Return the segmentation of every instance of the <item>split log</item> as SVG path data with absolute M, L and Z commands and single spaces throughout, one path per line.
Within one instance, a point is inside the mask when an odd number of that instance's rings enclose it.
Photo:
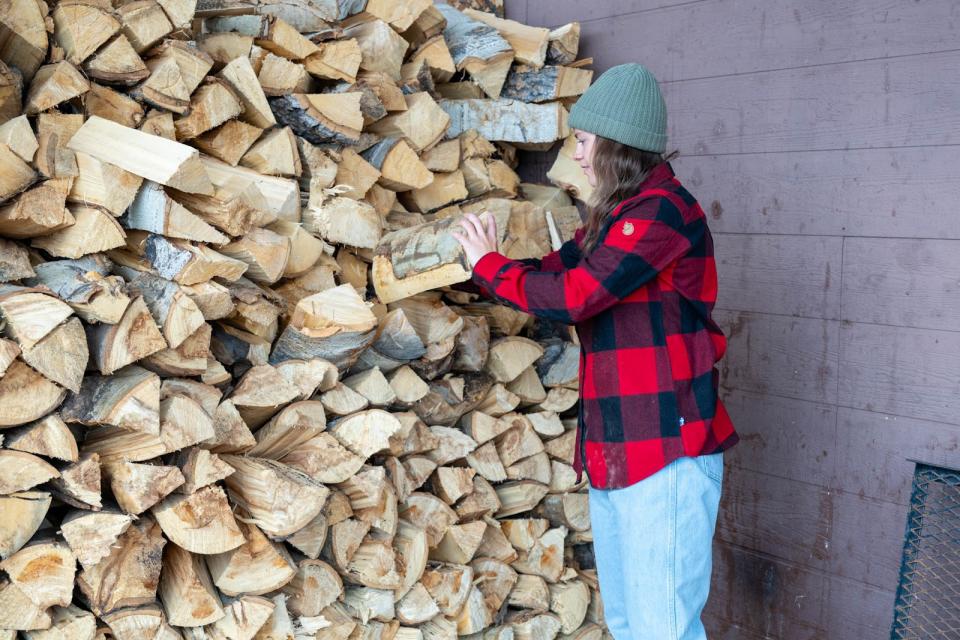
M 349 145 L 358 143 L 363 122 L 363 118 L 360 108 L 361 93 L 318 94 L 293 93 L 269 99 L 270 105 L 277 119 L 281 124 L 291 127 L 294 132 L 309 142 L 314 144 L 335 143 Z
M 144 107 L 134 99 L 124 94 L 102 85 L 91 83 L 88 92 L 83 96 L 85 114 L 89 117 L 95 115 L 128 127 L 137 127 L 142 121 L 144 117 Z
M 459 216 L 437 220 L 426 224 L 395 231 L 384 236 L 377 247 L 373 267 L 373 282 L 379 298 L 386 303 L 396 302 L 418 293 L 469 279 L 469 271 L 461 247 L 450 232 L 458 228 Z M 462 174 L 455 172 L 451 174 L 436 174 L 433 185 L 442 186 L 447 182 L 444 176 L 459 176 L 462 186 Z M 505 215 L 499 214 L 497 227 L 500 233 L 505 234 L 507 227 Z
M 113 426 L 128 430 L 159 434 L 160 428 L 159 410 L 160 406 L 160 380 L 156 375 L 135 366 L 121 370 L 110 376 L 89 376 L 85 378 L 80 392 L 72 396 L 61 408 L 61 417 L 68 422 L 77 422 L 89 426 Z
M 533 481 L 517 481 L 503 484 L 497 487 L 496 493 L 502 505 L 496 516 L 501 518 L 530 511 L 544 498 L 548 491 L 548 487 Z
M 441 613 L 439 608 L 423 584 L 418 582 L 397 602 L 396 611 L 397 617 L 400 622 L 407 625 L 420 625 L 432 619 Z
M 262 595 L 281 588 L 288 584 L 294 577 L 297 571 L 296 566 L 282 544 L 271 541 L 252 523 L 247 522 L 241 517 L 240 526 L 245 542 L 234 549 L 221 553 L 207 556 L 206 559 L 213 581 L 221 592 L 227 596 L 254 595 Z
M 0 119 L 5 121 L 18 117 L 22 112 L 21 104 L 23 89 L 23 76 L 16 70 L 10 68 L 0 60 Z M 0 28 L 4 30 L 4 35 L 9 35 L 9 30 L 5 29 L 5 25 Z M 46 35 L 45 29 L 41 28 L 41 32 Z
M 41 284 L 49 288 L 62 300 L 68 303 L 77 315 L 89 323 L 100 322 L 113 325 L 120 321 L 130 301 L 123 289 L 124 282 L 120 277 L 108 275 L 112 265 L 105 256 L 98 254 L 74 261 L 70 260 L 54 261 L 38 264 L 36 268 L 36 277 L 27 280 L 27 284 L 34 286 Z
M 34 369 L 47 378 L 75 392 L 79 391 L 88 358 L 87 342 L 82 323 L 78 318 L 71 318 L 64 323 L 58 326 L 32 347 L 24 347 L 20 357 Z
M 290 597 L 287 606 L 296 615 L 309 617 L 321 615 L 325 609 L 334 603 L 343 592 L 343 583 L 335 569 L 322 560 L 302 560 L 295 576 L 283 589 Z
M 26 248 L 10 240 L 5 240 L 0 237 L 0 283 L 30 278 L 36 275 L 30 263 L 30 258 Z
M 178 453 L 176 461 L 184 478 L 184 483 L 175 489 L 179 493 L 189 495 L 228 476 L 235 471 L 216 454 L 205 449 L 194 447 Z
M 121 368 L 168 347 L 167 343 L 153 319 L 147 306 L 142 297 L 137 297 L 127 307 L 120 322 L 115 325 L 100 325 L 86 328 L 93 362 L 102 375 L 109 375 Z
M 295 137 L 289 127 L 269 131 L 255 143 L 240 160 L 241 165 L 255 170 L 264 175 L 293 177 L 301 175 L 302 167 Z
M 239 598 L 226 601 L 223 605 L 224 617 L 204 629 L 215 640 L 252 640 L 264 626 L 270 618 L 275 608 L 273 602 L 263 597 L 248 595 L 244 595 Z
M 328 489 L 302 472 L 283 464 L 271 460 L 256 458 L 243 458 L 232 455 L 224 455 L 223 459 L 237 471 L 225 479 L 231 498 L 249 513 L 252 519 L 269 537 L 281 537 L 290 535 L 310 523 L 319 513 L 329 493 Z
M 41 112 L 51 109 L 61 103 L 85 94 L 90 88 L 90 84 L 74 65 L 66 61 L 62 61 L 58 63 L 46 65 L 38 69 L 31 83 L 24 102 L 24 110 L 27 115 L 35 115 Z
M 186 241 L 139 231 L 130 231 L 127 238 L 127 249 L 134 249 L 160 277 L 185 285 L 198 284 L 219 277 L 233 282 L 245 273 L 248 265 L 211 249 L 206 245 L 193 245 Z M 111 252 L 111 257 L 114 261 L 131 267 L 143 269 L 145 265 L 135 257 L 131 260 L 125 252 Z
M 520 100 L 525 102 L 538 103 L 582 95 L 591 83 L 593 74 L 591 70 L 549 65 L 540 69 L 514 68 L 508 77 L 501 95 L 504 98 Z
M 550 143 L 567 137 L 570 133 L 567 121 L 567 112 L 560 103 L 531 104 L 509 99 L 489 100 L 441 100 L 439 105 L 450 117 L 450 126 L 446 134 L 448 138 L 455 137 L 470 129 L 477 129 L 487 140 L 529 144 Z
M 302 471 L 318 482 L 329 483 L 337 483 L 344 482 L 360 470 L 365 462 L 365 458 L 352 452 L 341 444 L 334 436 L 328 433 L 322 433 L 306 442 L 283 457 L 282 462 Z
M 285 405 L 299 397 L 299 389 L 288 382 L 270 365 L 260 365 L 252 368 L 245 374 L 231 395 L 231 402 L 237 409 L 247 425 L 256 428 L 264 424 Z
M 52 624 L 52 619 L 44 609 L 38 606 L 21 590 L 15 585 L 4 578 L 0 580 L 0 624 L 5 629 L 14 631 L 19 630 L 25 631 L 49 629 Z
M 77 583 L 92 611 L 99 616 L 121 608 L 152 604 L 156 599 L 161 571 L 162 550 L 166 543 L 160 527 L 154 519 L 148 515 L 132 523 L 120 534 L 115 543 L 107 547 L 105 557 L 93 566 L 85 566 L 77 577 Z
M 364 248 L 374 248 L 381 239 L 382 222 L 380 217 L 371 205 L 365 202 L 347 197 L 337 196 L 325 201 L 321 205 L 312 207 L 304 213 L 303 220 L 304 228 L 329 242 Z
M 0 380 L 0 428 L 15 426 L 28 423 L 43 417 L 58 407 L 66 397 L 67 391 L 42 376 L 20 360 L 15 360 L 7 369 L 4 376 Z
M 543 355 L 543 347 L 534 341 L 517 336 L 498 339 L 491 344 L 486 369 L 496 380 L 506 383 L 514 380 Z
M 26 163 L 32 163 L 39 145 L 26 115 L 20 115 L 3 123 L 0 127 L 0 141 L 4 144 Z
M 255 61 L 255 67 L 258 72 L 258 81 L 265 95 L 272 97 L 298 93 L 303 94 L 309 94 L 315 87 L 314 80 L 307 71 L 303 64 L 293 62 L 283 57 L 259 50 L 263 54 L 263 58 Z
M 567 532 L 565 528 L 560 527 L 547 531 L 529 551 L 520 551 L 518 559 L 511 564 L 520 573 L 540 576 L 550 583 L 554 583 L 558 581 L 563 571 L 563 552 L 564 542 Z
M 54 495 L 63 502 L 77 508 L 98 510 L 102 507 L 101 472 L 99 456 L 95 453 L 82 455 L 78 461 L 65 467 L 60 470 L 60 477 L 51 480 L 50 485 Z
M 0 569 L 4 570 L 11 583 L 15 586 L 36 606 L 42 610 L 54 606 L 67 607 L 73 598 L 73 579 L 76 568 L 76 560 L 67 545 L 47 540 L 38 540 L 24 547 L 0 563 Z
M 579 22 L 572 22 L 550 31 L 546 61 L 551 64 L 566 65 L 570 64 L 576 60 L 578 54 L 581 34 L 581 27 Z
M 345 81 L 351 83 L 356 82 L 363 55 L 359 43 L 353 38 L 319 43 L 319 51 L 307 57 L 304 61 L 304 67 L 311 75 L 320 78 Z
M 578 580 L 550 585 L 550 610 L 557 615 L 561 623 L 561 633 L 568 634 L 574 633 L 585 620 L 587 609 L 590 602 L 590 591 L 585 582 Z
M 449 116 L 427 92 L 418 92 L 403 96 L 407 108 L 400 113 L 388 116 L 370 126 L 368 130 L 385 137 L 403 137 L 417 153 L 436 145 L 444 135 L 450 122 Z
M 78 174 L 66 199 L 73 203 L 98 206 L 108 211 L 114 216 L 121 216 L 135 199 L 143 182 L 143 178 L 106 162 L 102 162 L 85 153 L 76 153 L 76 159 Z
M 207 569 L 201 558 L 186 551 L 175 545 L 166 545 L 163 557 L 163 568 L 158 593 L 170 624 L 189 627 L 197 627 L 215 622 L 225 615 Z
M 509 42 L 502 37 L 495 28 L 450 6 L 441 4 L 436 6 L 446 20 L 446 26 L 443 32 L 452 56 L 458 70 L 465 70 L 490 98 L 499 98 L 501 89 L 514 58 L 514 52 Z
M 88 59 L 84 65 L 84 70 L 88 76 L 101 82 L 125 85 L 132 85 L 142 81 L 149 77 L 150 71 L 140 56 L 130 43 L 126 36 L 121 33 L 109 43 Z
M 462 608 L 469 596 L 473 581 L 473 569 L 468 566 L 456 565 L 440 565 L 435 568 L 430 568 L 425 571 L 421 580 L 431 596 L 436 602 L 444 616 L 454 617 Z
M 244 107 L 227 82 L 220 80 L 212 80 L 199 88 L 191 97 L 189 112 L 175 121 L 176 139 L 183 140 L 195 138 L 203 133 L 212 129 L 237 116 L 242 112 Z
M 219 486 L 212 485 L 200 489 L 191 495 L 170 495 L 151 510 L 166 537 L 179 546 L 193 553 L 202 554 L 210 554 L 223 553 L 240 546 L 244 541 L 244 537 L 235 520 L 225 494 Z
M 52 414 L 42 419 L 11 431 L 5 434 L 5 447 L 11 449 L 72 462 L 77 461 L 79 456 L 76 440 L 61 418 L 56 414 Z
M 549 586 L 542 577 L 533 575 L 520 574 L 515 586 L 509 595 L 508 604 L 516 608 L 545 611 L 550 609 L 550 595 Z
M 108 626 L 113 636 L 119 640 L 142 640 L 148 638 L 159 640 L 177 640 L 180 636 L 177 630 L 167 624 L 162 610 L 158 604 L 151 604 L 104 613 L 101 617 Z
M 49 493 L 41 491 L 16 492 L 9 495 L 0 495 L 0 559 L 7 559 L 22 548 L 33 536 L 43 522 L 51 503 L 51 498 Z
M 394 191 L 406 191 L 427 187 L 433 180 L 433 176 L 429 169 L 421 162 L 416 153 L 404 140 L 397 138 L 386 138 L 364 153 L 364 157 L 380 172 L 379 183 Z
M 376 318 L 351 285 L 343 285 L 300 300 L 295 307 L 289 324 L 276 343 L 270 358 L 275 363 L 290 359 L 307 359 L 318 357 L 327 360 L 341 368 L 345 368 L 356 360 L 360 352 L 368 346 L 375 336 Z
M 29 81 L 45 58 L 47 53 L 48 41 L 45 19 L 46 9 L 34 2 L 27 0 L 15 0 L 3 6 L 0 18 L 0 58 L 7 64 L 18 69 L 25 80 Z
M 387 74 L 395 80 L 400 80 L 400 69 L 402 65 L 404 56 L 409 45 L 391 26 L 382 20 L 375 18 L 371 14 L 360 15 L 343 23 L 345 37 L 355 39 L 359 44 L 362 54 L 361 68 L 368 71 L 381 71 Z
M 52 623 L 51 628 L 43 631 L 28 631 L 24 633 L 28 640 L 43 640 L 56 637 L 67 638 L 75 638 L 79 640 L 91 640 L 96 637 L 97 623 L 96 619 L 91 613 L 71 604 L 65 607 L 53 607 L 49 613 Z
M 220 251 L 225 255 L 240 261 L 248 266 L 244 274 L 251 279 L 261 283 L 270 284 L 276 282 L 283 274 L 286 267 L 290 252 L 290 243 L 286 238 L 264 228 L 257 228 L 250 231 L 239 239 L 220 247 Z
M 521 611 L 508 614 L 506 620 L 514 630 L 514 636 L 516 640 L 536 640 L 542 638 L 552 638 L 557 636 L 561 627 L 561 623 L 558 617 L 549 613 L 542 613 L 535 611 Z
M 439 544 L 449 527 L 457 522 L 458 518 L 456 513 L 440 499 L 427 493 L 415 492 L 408 497 L 400 511 L 400 516 L 416 526 L 422 527 L 427 533 L 429 547 L 434 548 Z
M 245 455 L 280 460 L 306 443 L 322 433 L 326 426 L 326 420 L 322 404 L 317 401 L 300 401 L 287 406 L 254 434 L 257 442 Z
M 70 150 L 86 153 L 101 161 L 113 164 L 125 170 L 153 181 L 185 192 L 212 195 L 213 187 L 199 158 L 196 150 L 176 142 L 137 131 L 95 116 L 88 119 L 67 144 Z M 103 140 L 112 140 L 110 145 L 101 144 Z
M 11 203 L 0 208 L 0 233 L 10 238 L 22 239 L 46 235 L 73 225 L 75 221 L 72 215 L 65 207 L 65 201 L 73 178 L 61 178 L 46 181 L 21 194 Z M 4 147 L 0 145 L 0 155 Z
M 495 16 L 485 12 L 468 8 L 463 11 L 469 18 L 480 21 L 496 29 L 514 50 L 514 54 L 517 61 L 538 68 L 542 67 L 545 61 L 550 37 L 549 29 L 524 25 L 518 22 Z
M 118 15 L 122 23 L 122 31 L 137 52 L 142 53 L 158 42 L 165 36 L 173 31 L 173 27 L 160 5 L 152 0 L 139 0 L 124 5 L 118 9 Z
M 264 176 L 250 169 L 242 167 L 235 167 L 211 158 L 202 158 L 202 163 L 214 185 L 218 187 L 229 187 L 228 191 L 238 195 L 252 182 L 262 198 L 262 204 L 254 206 L 272 215 L 273 219 L 263 220 L 263 224 L 268 224 L 275 219 L 288 220 L 300 222 L 300 190 L 296 181 L 272 176 Z M 183 203 L 189 207 L 189 203 Z
M 72 225 L 49 235 L 34 239 L 32 243 L 33 247 L 45 250 L 53 256 L 77 259 L 90 254 L 106 251 L 124 246 L 126 234 L 120 224 L 107 212 L 99 207 L 74 204 L 69 207 L 69 212 L 76 222 Z
M 113 495 L 124 512 L 134 515 L 139 515 L 157 503 L 183 484 L 184 476 L 177 467 L 127 462 L 118 462 L 105 467 Z
M 575 197 L 584 202 L 589 200 L 593 188 L 588 182 L 583 170 L 573 158 L 577 142 L 574 136 L 570 135 L 565 140 L 551 168 L 546 176 L 552 183 L 570 192 Z
M 29 164 L 25 163 L 18 155 L 5 144 L 0 144 L 0 165 L 4 168 L 0 176 L 0 200 L 5 200 L 18 193 L 34 182 L 36 174 Z
M 63 114 L 52 112 L 37 115 L 37 133 L 39 146 L 35 159 L 36 167 L 44 176 L 52 178 L 59 177 L 63 178 L 77 176 L 77 169 L 74 152 L 67 148 L 67 144 L 84 123 L 84 118 L 82 114 Z

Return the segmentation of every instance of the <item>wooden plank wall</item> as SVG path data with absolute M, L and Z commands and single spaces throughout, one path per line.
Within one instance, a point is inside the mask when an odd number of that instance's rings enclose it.
M 717 315 L 731 340 L 723 368 L 723 391 L 744 442 L 729 454 L 715 553 L 714 591 L 705 615 L 713 639 L 889 638 L 914 458 L 960 467 L 960 74 L 960 4 L 955 0 L 596 0 L 506 0 L 509 17 L 550 28 L 575 19 L 583 22 L 583 56 L 594 56 L 598 70 L 627 61 L 643 61 L 662 81 L 670 119 L 670 147 L 680 150 L 677 172 L 703 204 L 715 236 L 722 292 Z M 541 178 L 551 158 L 527 154 L 526 178 Z

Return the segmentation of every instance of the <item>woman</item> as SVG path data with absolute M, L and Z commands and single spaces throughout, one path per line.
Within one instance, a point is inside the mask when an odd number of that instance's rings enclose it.
M 666 141 L 666 108 L 654 76 L 638 63 L 608 69 L 573 106 L 569 120 L 577 139 L 576 159 L 594 189 L 584 226 L 561 249 L 538 260 L 513 261 L 497 253 L 495 220 L 468 214 L 455 234 L 472 266 L 474 281 L 497 299 L 538 317 L 576 325 L 581 344 L 579 425 L 574 467 L 587 473 L 596 562 L 607 625 L 616 640 L 682 640 L 706 638 L 700 616 L 710 589 L 712 541 L 720 497 L 723 467 L 722 452 L 737 443 L 737 435 L 717 395 L 718 375 L 715 365 L 725 350 L 725 337 L 710 315 L 718 292 L 712 239 L 701 207 L 676 178 L 664 153 Z

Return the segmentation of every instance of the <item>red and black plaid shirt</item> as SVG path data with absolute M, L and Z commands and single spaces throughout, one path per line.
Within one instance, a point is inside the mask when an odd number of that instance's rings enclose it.
M 496 252 L 485 255 L 473 269 L 473 280 L 501 301 L 535 316 L 576 325 L 581 344 L 579 425 L 574 466 L 579 474 L 585 467 L 594 488 L 624 488 L 650 476 L 680 457 L 717 453 L 735 445 L 739 438 L 718 396 L 718 372 L 715 365 L 726 349 L 725 336 L 710 316 L 718 291 L 712 239 L 701 207 L 676 178 L 668 163 L 655 169 L 634 196 L 618 205 L 601 231 L 599 242 L 588 254 L 581 254 L 582 229 L 557 251 L 539 260 L 513 261 Z

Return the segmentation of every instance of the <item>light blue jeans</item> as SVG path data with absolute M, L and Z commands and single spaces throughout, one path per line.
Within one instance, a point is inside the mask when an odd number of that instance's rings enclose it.
M 615 640 L 703 640 L 707 638 L 700 616 L 709 595 L 712 564 L 712 546 L 722 485 L 723 453 L 705 456 L 680 458 L 652 476 L 630 487 L 612 490 L 589 489 L 589 505 L 600 591 L 606 623 Z

